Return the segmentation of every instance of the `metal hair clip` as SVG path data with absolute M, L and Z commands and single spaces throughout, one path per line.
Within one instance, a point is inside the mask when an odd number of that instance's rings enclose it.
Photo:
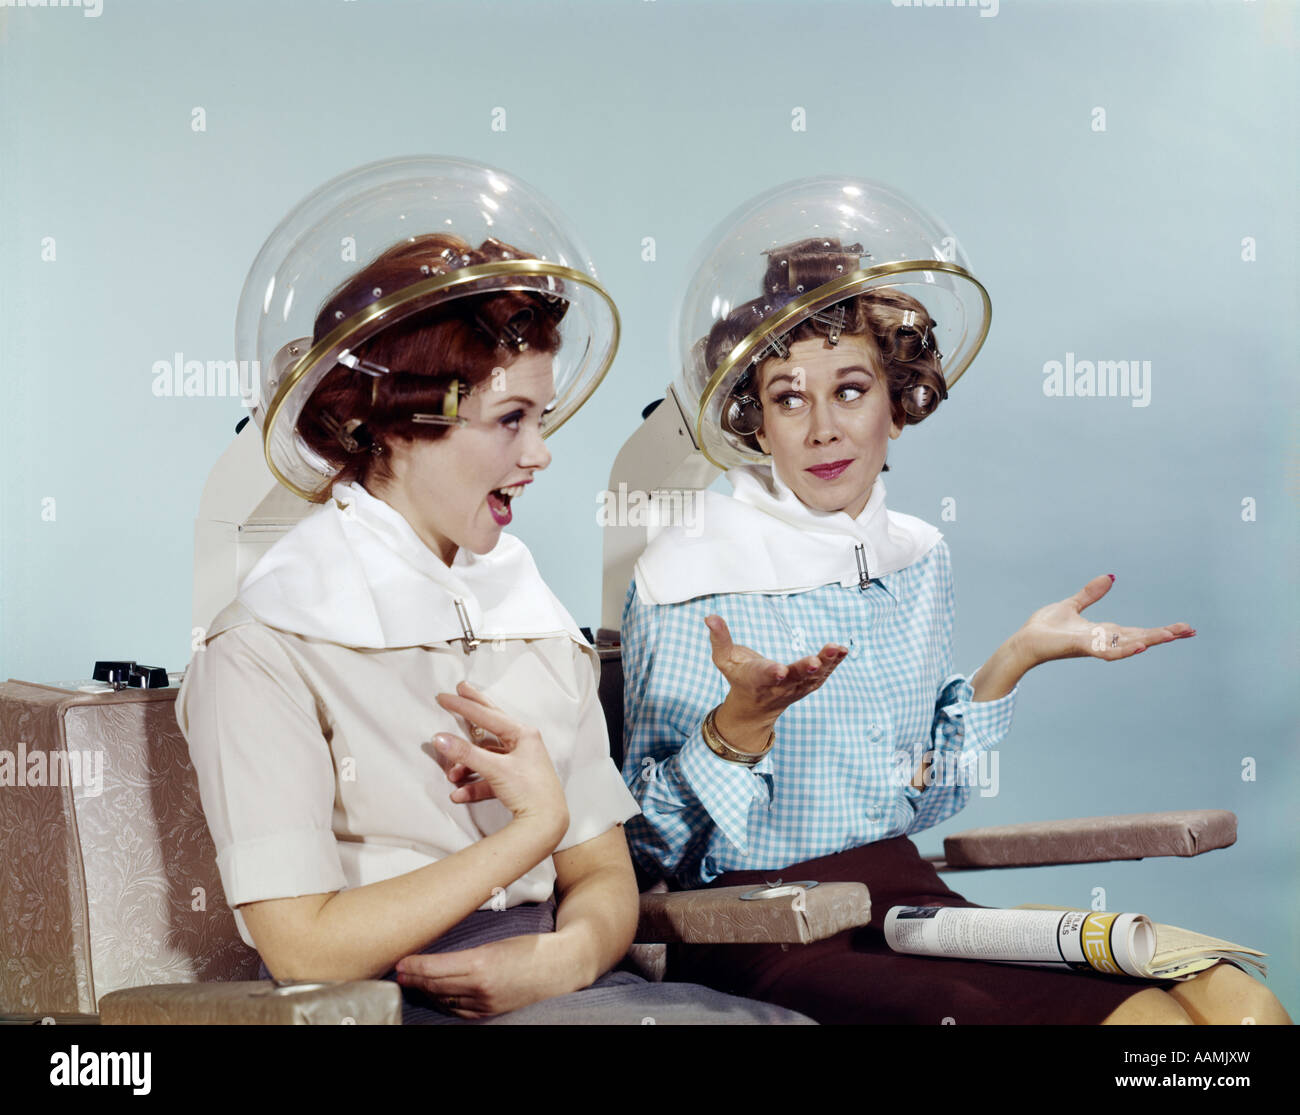
M 928 328 L 919 326 L 916 319 L 916 311 L 909 309 L 904 311 L 900 328 L 908 329 L 915 333 L 919 336 L 922 348 L 929 349 Z
M 515 326 L 512 319 L 501 326 L 501 332 L 504 336 L 518 351 L 522 352 L 528 348 L 528 343 Z M 498 339 L 498 344 L 504 346 L 506 342 Z
M 409 416 L 411 421 L 417 424 L 440 425 L 458 427 L 466 425 L 468 421 L 462 417 L 438 415 L 425 413 L 414 413 Z
M 537 291 L 537 297 L 541 299 L 545 311 L 554 319 L 558 321 L 566 315 L 568 308 L 568 299 L 558 294 Z
M 380 378 L 390 374 L 390 369 L 375 362 L 358 358 L 346 349 L 338 358 L 338 362 L 344 366 L 367 375 L 371 377 L 371 407 L 376 405 L 378 389 Z
M 789 347 L 785 344 L 783 336 L 772 334 L 765 342 L 751 357 L 751 364 L 757 365 L 770 356 L 776 356 L 782 359 L 789 358 Z
M 475 321 L 481 332 L 495 343 L 498 347 L 514 347 L 517 351 L 522 352 L 528 348 L 528 343 L 513 322 L 519 315 L 504 323 L 497 330 L 476 313 Z
M 349 351 L 345 351 L 337 358 L 339 363 L 351 369 L 373 377 L 377 377 L 390 374 L 389 368 L 371 361 L 359 358 Z
M 905 412 L 919 418 L 927 416 L 931 408 L 931 398 L 932 390 L 928 385 L 918 384 L 903 393 L 901 400 Z
M 762 425 L 762 413 L 761 404 L 757 398 L 748 394 L 736 394 L 730 399 L 724 413 L 724 424 L 731 433 L 744 437 L 754 434 Z
M 413 413 L 409 420 L 418 424 L 461 426 L 467 424 L 467 420 L 458 414 L 461 395 L 460 390 L 460 379 L 453 379 L 443 394 L 441 414 Z
M 355 432 L 363 424 L 360 420 L 352 419 L 342 425 L 332 414 L 323 411 L 320 416 L 320 423 L 332 437 L 349 453 L 359 452 L 363 448 L 354 436 Z
M 823 310 L 813 314 L 811 320 L 829 326 L 828 341 L 832 346 L 836 346 L 846 325 L 847 309 L 844 303 L 840 303 L 827 310 Z

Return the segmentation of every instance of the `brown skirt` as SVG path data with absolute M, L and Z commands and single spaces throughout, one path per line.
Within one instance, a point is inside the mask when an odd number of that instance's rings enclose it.
M 778 872 L 782 880 L 857 881 L 870 887 L 872 912 L 870 924 L 809 945 L 687 945 L 670 947 L 668 978 L 704 984 L 731 994 L 760 999 L 800 1012 L 824 1024 L 867 1023 L 896 1024 L 1098 1024 L 1136 992 L 1160 984 L 1087 972 L 1034 968 L 974 961 L 906 956 L 891 951 L 885 942 L 882 921 L 892 905 L 977 907 L 947 887 L 907 837 L 898 837 L 790 866 Z M 720 876 L 711 886 L 761 884 L 776 877 L 777 872 L 734 871 Z

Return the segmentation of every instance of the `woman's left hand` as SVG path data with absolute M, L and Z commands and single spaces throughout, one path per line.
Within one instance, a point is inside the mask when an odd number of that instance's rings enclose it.
M 1183 622 L 1156 628 L 1129 627 L 1090 619 L 1081 615 L 1084 610 L 1107 594 L 1114 581 L 1113 575 L 1101 575 L 1092 580 L 1073 596 L 1037 610 L 1014 637 L 1027 668 L 1040 663 L 1057 659 L 1089 656 L 1111 661 L 1132 657 L 1151 646 L 1194 636 L 1196 631 Z
M 560 934 L 553 932 L 518 936 L 461 951 L 406 956 L 396 964 L 400 985 L 423 991 L 450 1012 L 469 1020 L 509 1012 L 550 997 L 581 989 L 567 984 Z

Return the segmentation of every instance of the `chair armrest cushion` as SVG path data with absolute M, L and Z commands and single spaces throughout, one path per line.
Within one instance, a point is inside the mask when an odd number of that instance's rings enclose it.
M 1236 843 L 1236 814 L 1222 810 L 1190 810 L 1121 815 L 1008 825 L 969 830 L 946 837 L 943 846 L 947 868 L 984 868 L 1130 860 L 1156 856 L 1193 856 Z
M 780 897 L 744 901 L 740 896 L 760 888 L 755 884 L 678 892 L 642 894 L 636 941 L 695 944 L 722 943 L 808 943 L 830 937 L 843 930 L 867 924 L 871 911 L 869 888 L 860 883 L 824 882 L 815 887 Z
M 372 980 L 292 985 L 277 989 L 271 980 L 155 985 L 118 990 L 99 999 L 101 1024 L 110 1025 L 276 1025 L 291 1024 L 332 1025 L 352 1023 L 362 1025 L 401 1025 L 401 990 L 395 982 Z

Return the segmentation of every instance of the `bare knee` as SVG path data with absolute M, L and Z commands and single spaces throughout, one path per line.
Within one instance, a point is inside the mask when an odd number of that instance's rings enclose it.
M 1232 965 L 1220 963 L 1171 989 L 1168 994 L 1178 1002 L 1196 1024 L 1231 1025 L 1249 1024 L 1272 1025 L 1291 1025 L 1292 1021 L 1276 996 L 1256 979 Z
M 1177 1000 L 1159 988 L 1147 987 L 1129 997 L 1104 1020 L 1102 1025 L 1193 1025 L 1192 1019 Z

